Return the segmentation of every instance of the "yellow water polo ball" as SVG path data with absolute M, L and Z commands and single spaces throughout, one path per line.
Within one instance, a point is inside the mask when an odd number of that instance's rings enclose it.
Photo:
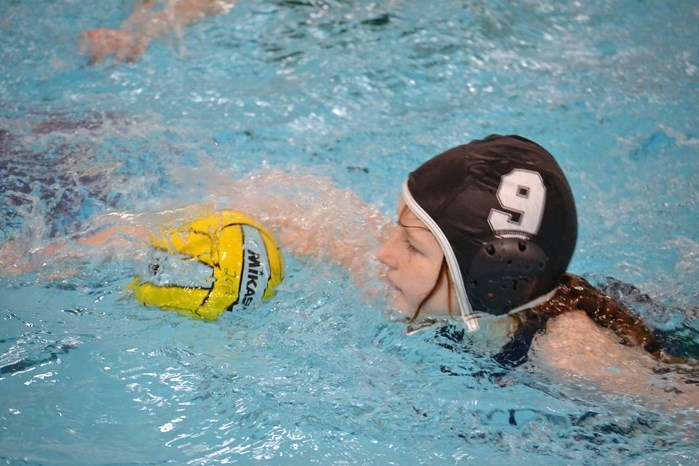
M 214 320 L 227 310 L 245 309 L 275 294 L 275 288 L 282 282 L 284 275 L 283 257 L 274 236 L 258 222 L 250 217 L 237 211 L 226 210 L 200 218 L 190 223 L 164 231 L 162 235 L 151 237 L 152 253 L 149 261 L 130 286 L 136 299 L 144 304 L 177 311 L 210 320 Z

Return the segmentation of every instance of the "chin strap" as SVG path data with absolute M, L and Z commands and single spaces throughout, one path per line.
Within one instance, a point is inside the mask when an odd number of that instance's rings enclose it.
M 478 319 L 480 314 L 473 310 L 467 296 L 461 271 L 452 248 L 448 240 L 440 228 L 436 223 L 415 200 L 410 192 L 406 181 L 403 186 L 402 194 L 403 199 L 407 206 L 416 217 L 421 220 L 435 237 L 443 252 L 446 260 L 451 280 L 454 286 L 459 307 L 462 319 L 468 331 L 473 332 L 479 329 Z

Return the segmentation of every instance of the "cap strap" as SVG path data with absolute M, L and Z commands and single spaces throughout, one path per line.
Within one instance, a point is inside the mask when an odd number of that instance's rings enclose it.
M 467 329 L 472 332 L 479 330 L 479 315 L 472 309 L 466 293 L 465 287 L 459 266 L 451 245 L 439 226 L 436 223 L 415 200 L 410 192 L 407 181 L 403 183 L 402 195 L 404 201 L 413 214 L 424 223 L 437 240 L 444 254 L 445 258 L 451 278 L 456 290 L 456 294 L 462 319 Z

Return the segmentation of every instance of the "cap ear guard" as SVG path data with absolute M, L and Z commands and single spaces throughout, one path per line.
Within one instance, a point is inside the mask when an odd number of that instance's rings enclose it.
M 496 315 L 506 314 L 522 304 L 530 301 L 550 290 L 541 288 L 548 280 L 542 280 L 542 275 L 548 272 L 549 257 L 542 248 L 530 240 L 519 238 L 498 238 L 484 244 L 472 261 L 466 281 L 466 291 L 474 309 Z

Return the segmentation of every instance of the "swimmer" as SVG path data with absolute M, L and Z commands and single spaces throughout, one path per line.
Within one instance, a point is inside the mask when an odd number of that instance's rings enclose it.
M 412 172 L 404 184 L 397 212 L 398 220 L 394 230 L 378 251 L 378 257 L 388 268 L 386 276 L 392 290 L 392 306 L 408 315 L 409 330 L 414 331 L 447 317 L 461 320 L 465 332 L 456 332 L 460 339 L 468 339 L 467 332 L 496 346 L 493 358 L 504 367 L 513 368 L 526 363 L 531 358 L 559 374 L 582 378 L 623 394 L 632 387 L 646 395 L 672 398 L 670 404 L 679 403 L 661 384 L 674 384 L 672 390 L 691 394 L 688 404 L 699 402 L 699 389 L 685 380 L 657 380 L 654 371 L 658 362 L 697 364 L 671 355 L 656 334 L 628 309 L 580 277 L 566 272 L 577 242 L 577 215 L 572 191 L 563 172 L 551 154 L 539 145 L 522 137 L 493 135 L 449 150 L 429 160 Z M 626 367 L 639 368 L 647 376 L 642 387 Z M 626 356 L 616 360 L 610 356 L 615 354 Z
M 243 207 L 273 232 L 286 254 L 310 256 L 343 265 L 358 282 L 369 281 L 375 272 L 371 259 L 373 243 L 390 293 L 390 306 L 403 314 L 409 332 L 458 326 L 458 340 L 482 343 L 500 365 L 509 369 L 533 362 L 572 379 L 579 377 L 624 395 L 632 388 L 652 397 L 674 397 L 677 392 L 690 395 L 696 407 L 699 393 L 695 385 L 666 377 L 656 370 L 663 363 L 682 363 L 694 371 L 697 361 L 676 359 L 663 345 L 663 341 L 632 312 L 582 278 L 566 272 L 577 242 L 577 213 L 569 182 L 552 155 L 538 144 L 522 137 L 494 135 L 449 150 L 427 161 L 411 173 L 402 188 L 395 224 L 351 191 L 335 188 L 330 180 L 311 176 L 294 176 L 275 170 L 233 183 L 226 177 L 207 176 L 210 192 L 221 202 L 233 202 L 221 208 Z M 125 238 L 106 229 L 84 243 L 99 244 Z M 638 372 L 646 377 L 640 389 Z M 675 384 L 669 392 L 663 383 Z
M 410 174 L 402 189 L 395 225 L 375 207 L 367 204 L 351 190 L 336 188 L 329 179 L 309 175 L 291 176 L 284 170 L 270 170 L 232 184 L 227 176 L 206 175 L 213 196 L 230 203 L 220 208 L 243 207 L 271 229 L 287 253 L 332 261 L 347 268 L 360 283 L 376 258 L 384 265 L 392 307 L 407 316 L 410 332 L 437 321 L 453 322 L 456 317 L 471 334 L 478 334 L 481 326 L 505 332 L 506 343 L 496 357 L 504 366 L 515 367 L 524 363 L 535 336 L 545 330 L 549 321 L 567 313 L 582 312 L 600 327 L 613 330 L 624 345 L 641 348 L 658 360 L 671 360 L 651 331 L 626 308 L 581 278 L 566 272 L 577 242 L 577 213 L 572 191 L 564 174 L 552 155 L 539 145 L 519 136 L 493 136 L 451 149 L 431 159 Z M 99 245 L 116 241 L 116 248 L 122 248 L 125 235 L 133 238 L 136 226 L 108 229 L 79 241 L 83 244 Z M 343 206 L 339 209 L 325 209 L 323 205 Z M 146 237 L 148 230 L 143 228 L 139 236 Z
M 387 277 L 394 291 L 394 307 L 411 315 L 410 324 L 419 324 L 422 316 L 459 315 L 467 331 L 479 331 L 481 322 L 499 316 L 509 316 L 513 322 L 512 334 L 520 341 L 534 324 L 544 328 L 546 320 L 575 309 L 584 311 L 601 326 L 615 329 L 627 344 L 642 347 L 661 356 L 653 338 L 637 319 L 629 318 L 615 302 L 596 290 L 582 278 L 566 273 L 577 241 L 577 216 L 572 192 L 562 171 L 552 156 L 538 144 L 520 137 L 491 136 L 450 150 L 433 158 L 411 173 L 403 188 L 398 210 L 398 225 L 394 232 L 378 251 L 378 258 L 389 267 Z M 502 355 L 505 364 L 518 365 L 523 356 L 510 351 Z
M 80 37 L 80 47 L 83 52 L 89 55 L 89 64 L 94 65 L 99 63 L 109 56 L 114 54 L 114 63 L 132 63 L 138 61 L 148 47 L 150 39 L 163 36 L 173 31 L 181 36 L 181 28 L 204 18 L 229 12 L 236 4 L 237 0 L 176 0 L 163 2 L 162 7 L 157 0 L 143 0 L 133 11 L 128 19 L 124 21 L 119 29 L 99 28 L 83 32 Z

